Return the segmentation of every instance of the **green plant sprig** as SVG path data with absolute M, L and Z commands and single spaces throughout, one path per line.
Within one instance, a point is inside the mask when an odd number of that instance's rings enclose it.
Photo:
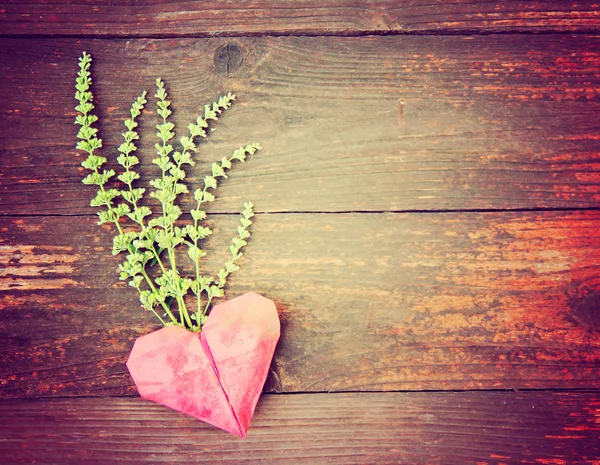
M 96 207 L 106 206 L 106 210 L 99 211 L 99 224 L 113 222 L 117 228 L 120 238 L 124 235 L 118 220 L 129 210 L 124 204 L 113 208 L 113 201 L 119 194 L 116 189 L 105 190 L 104 184 L 115 175 L 114 170 L 104 170 L 100 173 L 100 169 L 107 160 L 103 157 L 94 154 L 94 151 L 102 147 L 102 140 L 97 137 L 98 130 L 91 125 L 99 120 L 97 116 L 91 113 L 94 108 L 93 102 L 93 95 L 90 88 L 92 82 L 89 70 L 91 65 L 91 56 L 84 52 L 79 61 L 80 70 L 76 82 L 76 90 L 75 97 L 79 103 L 75 108 L 78 113 L 75 123 L 81 126 L 77 136 L 79 140 L 75 147 L 88 153 L 87 159 L 82 163 L 82 167 L 94 171 L 81 181 L 85 184 L 98 185 L 100 189 L 90 205 Z M 136 279 L 133 285 L 138 288 L 142 280 L 146 279 L 147 284 L 152 288 L 153 284 L 148 275 L 140 272 L 142 277 Z M 151 308 L 153 312 L 164 325 L 164 320 Z M 170 309 L 163 305 L 168 314 Z
M 172 113 L 164 83 L 160 78 L 156 80 L 156 97 L 157 112 L 163 121 L 156 126 L 159 142 L 154 145 L 158 156 L 151 161 L 161 169 L 160 177 L 149 182 L 154 189 L 149 194 L 160 203 L 160 215 L 154 216 L 150 208 L 139 204 L 143 199 L 147 189 L 133 186 L 140 177 L 134 167 L 139 164 L 136 142 L 139 138 L 136 119 L 140 116 L 147 103 L 145 90 L 132 104 L 129 118 L 124 121 L 126 130 L 123 134 L 124 141 L 118 148 L 117 162 L 124 170 L 116 178 L 125 186 L 122 190 L 104 187 L 116 174 L 114 170 L 100 170 L 107 159 L 94 153 L 103 146 L 97 129 L 92 126 L 99 118 L 91 112 L 94 108 L 90 74 L 91 56 L 84 51 L 80 58 L 75 97 L 78 102 L 75 122 L 80 126 L 76 148 L 89 154 L 81 165 L 92 172 L 83 179 L 83 184 L 98 185 L 99 189 L 90 206 L 106 208 L 99 211 L 99 224 L 110 222 L 115 224 L 118 233 L 113 240 L 112 255 L 126 253 L 124 261 L 119 265 L 120 279 L 129 281 L 129 285 L 139 290 L 141 306 L 150 311 L 165 325 L 176 325 L 200 332 L 214 298 L 223 296 L 228 275 L 240 269 L 236 262 L 242 255 L 241 250 L 247 243 L 254 214 L 252 202 L 245 202 L 237 232 L 229 248 L 231 255 L 215 278 L 200 273 L 200 263 L 207 253 L 200 246 L 200 241 L 212 233 L 211 229 L 201 223 L 207 216 L 201 205 L 214 201 L 218 180 L 227 178 L 226 171 L 232 167 L 234 161 L 244 162 L 246 158 L 262 148 L 259 144 L 249 144 L 234 151 L 232 155 L 211 166 L 211 175 L 204 177 L 204 187 L 195 191 L 196 208 L 190 211 L 194 223 L 181 227 L 174 225 L 183 212 L 175 202 L 180 195 L 189 192 L 183 181 L 186 176 L 184 165 L 195 165 L 191 154 L 197 151 L 196 139 L 208 137 L 206 131 L 211 121 L 217 121 L 223 111 L 231 106 L 236 97 L 232 92 L 204 107 L 204 116 L 187 126 L 189 134 L 178 139 L 182 149 L 176 152 L 170 142 L 175 138 L 175 125 L 168 120 Z M 178 270 L 175 250 L 182 245 L 187 246 L 188 255 L 194 264 L 195 277 L 182 276 Z M 197 300 L 197 311 L 191 315 L 184 300 L 190 290 Z M 127 218 L 132 221 L 135 229 L 124 230 L 120 223 Z M 146 270 L 155 265 L 159 267 L 156 278 L 151 277 Z M 155 309 L 162 306 L 166 320 Z M 163 261 L 162 256 L 166 252 L 168 267 Z M 172 307 L 173 303 L 177 304 L 177 316 Z M 202 299 L 206 293 L 206 304 Z
M 218 274 L 219 282 L 215 285 L 212 277 L 200 276 L 200 261 L 207 253 L 198 247 L 198 241 L 211 234 L 212 230 L 202 226 L 198 223 L 206 217 L 206 212 L 201 209 L 202 204 L 213 202 L 216 198 L 208 189 L 217 190 L 219 178 L 227 179 L 226 171 L 232 167 L 234 159 L 244 163 L 248 154 L 253 154 L 258 150 L 262 149 L 261 145 L 255 143 L 238 148 L 231 156 L 222 158 L 220 162 L 211 164 L 211 175 L 204 177 L 204 189 L 197 189 L 194 194 L 198 206 L 190 212 L 194 220 L 194 227 L 190 229 L 188 236 L 192 242 L 187 242 L 189 257 L 195 262 L 196 281 L 192 288 L 197 300 L 197 311 L 194 319 L 200 324 L 204 323 L 208 309 L 214 297 L 222 297 L 227 275 L 236 270 L 235 260 L 241 257 L 240 249 L 247 244 L 245 240 L 251 236 L 247 230 L 251 223 L 250 219 L 253 215 L 253 203 L 245 202 L 241 220 L 242 224 L 238 229 L 238 237 L 233 238 L 233 244 L 229 247 L 233 257 L 226 262 L 224 267 Z M 207 305 L 202 309 L 202 292 L 207 294 Z

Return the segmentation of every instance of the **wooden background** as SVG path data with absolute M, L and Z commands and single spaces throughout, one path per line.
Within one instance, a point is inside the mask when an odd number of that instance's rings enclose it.
M 56 2 L 0 3 L 0 463 L 225 463 L 600 464 L 600 8 L 597 2 L 545 1 L 452 2 L 260 0 L 249 2 Z M 136 293 L 117 279 L 118 259 L 110 255 L 112 228 L 98 225 L 89 203 L 94 190 L 81 184 L 83 155 L 75 150 L 74 80 L 81 51 L 92 53 L 95 96 L 105 147 L 117 147 L 130 102 L 159 76 L 167 82 L 177 124 L 184 126 L 216 96 L 232 90 L 239 98 L 203 145 L 188 179 L 193 185 L 206 174 L 209 164 L 243 143 L 259 141 L 264 147 L 222 185 L 209 216 L 216 233 L 207 243 L 215 251 L 205 270 L 217 271 L 244 200 L 253 200 L 258 212 L 241 270 L 230 279 L 229 297 L 253 290 L 277 301 L 283 333 L 246 442 L 138 397 L 124 363 L 135 338 L 158 328 L 152 316 L 139 309 Z M 155 117 L 147 110 L 141 124 L 142 183 L 156 174 L 151 163 Z

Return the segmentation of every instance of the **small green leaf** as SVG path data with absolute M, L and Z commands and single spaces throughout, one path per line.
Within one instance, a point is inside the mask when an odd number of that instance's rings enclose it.
M 116 236 L 113 240 L 113 245 L 112 252 L 114 256 L 124 251 L 128 250 L 131 243 L 137 237 L 137 233 L 133 232 L 129 232 Z
M 196 209 L 192 209 L 190 212 L 193 218 L 196 222 L 199 221 L 200 221 L 206 218 L 206 214 L 204 211 Z
M 81 163 L 81 167 L 82 166 L 87 169 L 91 170 L 95 170 L 101 167 L 103 165 L 102 164 L 106 162 L 106 158 L 94 155 L 90 155 L 86 160 Z
M 109 206 L 111 205 L 112 201 L 115 197 L 119 196 L 119 192 L 114 189 L 103 191 L 99 191 L 94 199 L 90 202 L 90 206 L 95 207 L 106 205 Z
M 228 158 L 224 157 L 221 160 L 221 167 L 224 169 L 229 169 L 232 167 L 232 163 L 231 162 Z
M 132 212 L 127 215 L 128 217 L 137 223 L 142 223 L 145 217 L 146 217 L 152 214 L 151 209 L 145 206 L 141 206 L 143 207 L 139 207 Z
M 215 177 L 220 177 L 227 178 L 227 177 L 223 168 L 218 164 L 214 162 L 211 166 L 212 176 Z
M 208 288 L 208 293 L 209 297 L 223 297 L 224 293 L 223 289 L 220 288 L 220 287 L 213 285 Z
M 212 230 L 210 228 L 201 226 L 198 226 L 198 229 L 197 229 L 199 236 L 200 239 L 202 239 L 212 234 Z
M 225 263 L 225 268 L 228 273 L 231 273 L 239 270 L 240 268 L 240 267 L 231 261 L 229 261 Z
M 99 217 L 99 221 L 98 224 L 101 225 L 108 222 L 112 222 L 113 220 L 113 216 L 111 211 L 101 211 L 97 213 Z
M 246 156 L 246 155 L 245 151 L 241 148 L 236 150 L 235 150 L 232 155 L 232 159 L 233 159 L 237 160 L 241 162 L 245 162 Z
M 205 190 L 207 188 L 217 189 L 217 180 L 212 176 L 206 176 L 204 179 Z
M 192 245 L 188 247 L 188 254 L 191 260 L 195 262 L 198 262 L 202 257 L 206 256 L 206 252 L 196 246 Z
M 242 226 L 238 226 L 237 229 L 239 237 L 243 239 L 250 237 L 250 233 Z
M 195 191 L 194 197 L 196 201 L 200 203 L 207 202 L 211 202 L 215 200 L 215 199 L 214 195 L 209 192 L 203 191 L 199 189 Z
M 131 184 L 134 180 L 139 179 L 140 175 L 139 174 L 132 171 L 126 171 L 118 176 L 118 179 L 122 182 L 126 184 Z
M 129 285 L 135 288 L 139 288 L 140 285 L 143 279 L 143 276 L 139 275 L 137 275 L 133 277 L 129 283 Z
M 234 237 L 232 240 L 232 242 L 235 246 L 239 248 L 243 247 L 248 244 L 247 243 L 246 241 L 240 238 Z
M 174 194 L 177 195 L 184 193 L 188 193 L 188 187 L 183 184 L 179 183 L 175 183 L 173 187 L 174 189 Z

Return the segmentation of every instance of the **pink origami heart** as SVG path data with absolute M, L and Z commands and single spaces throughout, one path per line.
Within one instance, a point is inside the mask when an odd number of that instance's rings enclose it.
M 255 293 L 250 292 L 214 307 L 200 333 L 194 333 L 177 326 L 169 326 L 137 339 L 127 362 L 127 366 L 141 396 L 145 398 L 195 417 L 244 438 L 267 375 L 280 332 L 280 324 L 274 302 Z

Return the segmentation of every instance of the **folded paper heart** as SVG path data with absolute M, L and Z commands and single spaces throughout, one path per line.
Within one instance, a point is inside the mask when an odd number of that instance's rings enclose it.
M 145 398 L 187 414 L 244 438 L 268 373 L 273 354 L 280 334 L 280 323 L 273 301 L 251 292 L 213 307 L 200 333 L 194 333 L 177 326 L 168 326 L 137 339 L 127 362 L 127 366 L 141 396 Z

